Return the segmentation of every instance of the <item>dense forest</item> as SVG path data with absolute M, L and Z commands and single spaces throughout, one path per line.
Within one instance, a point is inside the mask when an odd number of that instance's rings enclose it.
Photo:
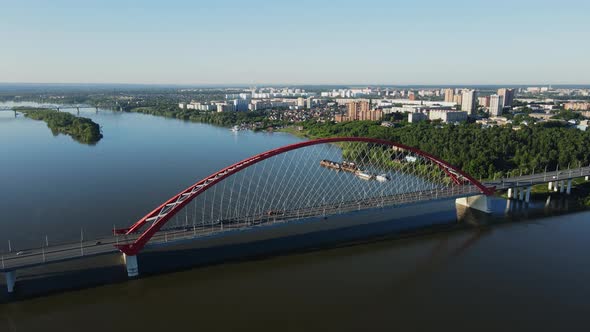
M 545 167 L 549 170 L 555 170 L 557 166 L 561 169 L 578 167 L 580 163 L 587 166 L 590 162 L 590 133 L 558 125 L 540 124 L 515 128 L 509 126 L 484 128 L 476 124 L 449 125 L 433 123 L 404 124 L 394 128 L 383 127 L 377 122 L 363 121 L 339 123 L 318 123 L 309 121 L 303 124 L 307 136 L 314 138 L 344 136 L 359 136 L 385 139 L 414 147 L 437 156 L 462 169 L 476 178 L 489 179 L 513 175 L 544 171 Z
M 99 125 L 95 123 L 90 119 L 75 116 L 69 113 L 43 109 L 19 109 L 18 111 L 23 113 L 26 116 L 32 119 L 44 121 L 51 130 L 54 135 L 61 133 L 69 135 L 77 141 L 86 144 L 93 144 L 99 141 L 103 137 L 100 131 Z

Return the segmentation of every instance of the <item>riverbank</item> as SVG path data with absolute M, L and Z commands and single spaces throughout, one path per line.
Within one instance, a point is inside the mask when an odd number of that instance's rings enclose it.
M 256 131 L 264 130 L 268 128 L 282 127 L 285 123 L 282 121 L 269 119 L 265 112 L 256 111 L 252 112 L 220 112 L 192 110 L 185 109 L 172 111 L 166 108 L 162 109 L 155 107 L 135 107 L 121 110 L 124 112 L 145 114 L 194 122 L 214 125 L 229 128 L 235 126 L 239 126 L 245 129 Z
M 27 117 L 35 120 L 44 121 L 55 136 L 60 133 L 71 136 L 75 140 L 81 143 L 88 144 L 96 144 L 103 136 L 100 130 L 100 126 L 88 118 L 78 117 L 66 112 L 59 112 L 54 110 L 38 108 L 17 108 L 16 110 Z

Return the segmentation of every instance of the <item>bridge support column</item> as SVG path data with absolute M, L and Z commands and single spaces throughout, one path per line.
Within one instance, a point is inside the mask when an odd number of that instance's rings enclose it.
M 122 254 L 125 262 L 128 275 L 129 278 L 137 277 L 139 274 L 139 270 L 138 265 L 137 256 L 127 256 L 126 254 Z
M 13 293 L 16 281 L 16 271 L 7 271 L 9 272 L 5 272 L 5 273 L 7 288 L 8 293 Z
M 565 184 L 564 180 L 561 180 L 560 183 L 560 193 L 564 193 L 565 191 Z
M 478 196 L 473 196 L 461 198 L 456 199 L 456 204 L 474 209 L 487 213 L 492 213 L 491 205 L 491 201 L 489 197 L 485 195 L 476 195 Z
M 590 179 L 590 177 L 589 176 L 585 176 L 585 181 L 589 181 Z
M 569 195 L 571 194 L 572 185 L 572 181 L 570 178 L 567 183 L 567 185 L 566 194 Z
M 531 191 L 532 187 L 528 187 L 526 188 L 525 203 L 527 204 L 531 203 L 530 202 Z
M 553 182 L 549 181 L 551 182 L 548 182 L 548 190 L 551 191 L 553 190 Z
M 512 198 L 513 192 L 513 188 L 509 188 L 507 192 L 507 195 L 508 199 Z
M 518 198 L 518 192 L 519 188 L 513 188 L 513 197 L 511 198 L 516 199 Z
M 519 200 L 522 201 L 524 200 L 525 188 L 519 188 Z
M 554 190 L 552 191 L 557 192 L 559 191 L 559 183 L 560 182 L 556 181 L 553 184 L 553 188 Z

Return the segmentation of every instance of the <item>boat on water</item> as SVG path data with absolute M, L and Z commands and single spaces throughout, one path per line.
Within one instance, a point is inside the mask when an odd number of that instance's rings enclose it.
M 355 172 L 356 176 L 364 180 L 371 180 L 375 178 L 375 175 L 368 173 L 367 173 L 360 171 Z
M 385 182 L 390 181 L 390 177 L 386 174 L 381 174 L 376 176 L 376 180 L 380 182 Z
M 336 162 L 324 159 L 320 161 L 320 166 L 327 168 L 332 169 L 339 171 L 341 170 L 341 164 L 340 164 Z
M 240 129 L 240 127 L 236 125 L 232 127 L 231 130 L 233 132 L 238 132 Z
M 341 166 L 342 170 L 349 172 L 355 173 L 355 172 L 359 171 L 358 166 L 353 162 L 343 161 Z

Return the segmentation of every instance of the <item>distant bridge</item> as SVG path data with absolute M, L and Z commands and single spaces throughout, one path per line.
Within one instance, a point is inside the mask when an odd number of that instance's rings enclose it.
M 99 107 L 95 107 L 87 105 L 82 104 L 74 105 L 65 105 L 45 104 L 41 104 L 30 108 L 32 109 L 37 108 L 49 109 L 58 111 L 75 110 L 79 115 L 81 110 L 88 109 L 95 110 L 95 112 L 99 112 Z M 13 112 L 15 117 L 16 117 L 19 111 L 19 108 L 28 108 L 25 106 L 18 106 L 0 106 L 0 112 Z
M 306 141 L 271 150 L 240 161 L 208 176 L 175 195 L 127 228 L 113 230 L 113 236 L 94 240 L 15 252 L 2 256 L 0 270 L 6 272 L 9 289 L 15 284 L 15 270 L 44 264 L 121 251 L 124 255 L 129 276 L 136 276 L 138 272 L 137 256 L 144 249 L 200 239 L 214 235 L 222 237 L 236 231 L 263 229 L 258 227 L 344 214 L 355 211 L 407 205 L 438 200 L 456 199 L 459 204 L 489 212 L 489 197 L 499 190 L 508 190 L 510 197 L 528 201 L 532 185 L 549 183 L 550 189 L 570 193 L 573 179 L 590 176 L 590 166 L 527 175 L 482 183 L 456 167 L 430 154 L 411 147 L 384 140 L 355 137 L 344 137 Z

